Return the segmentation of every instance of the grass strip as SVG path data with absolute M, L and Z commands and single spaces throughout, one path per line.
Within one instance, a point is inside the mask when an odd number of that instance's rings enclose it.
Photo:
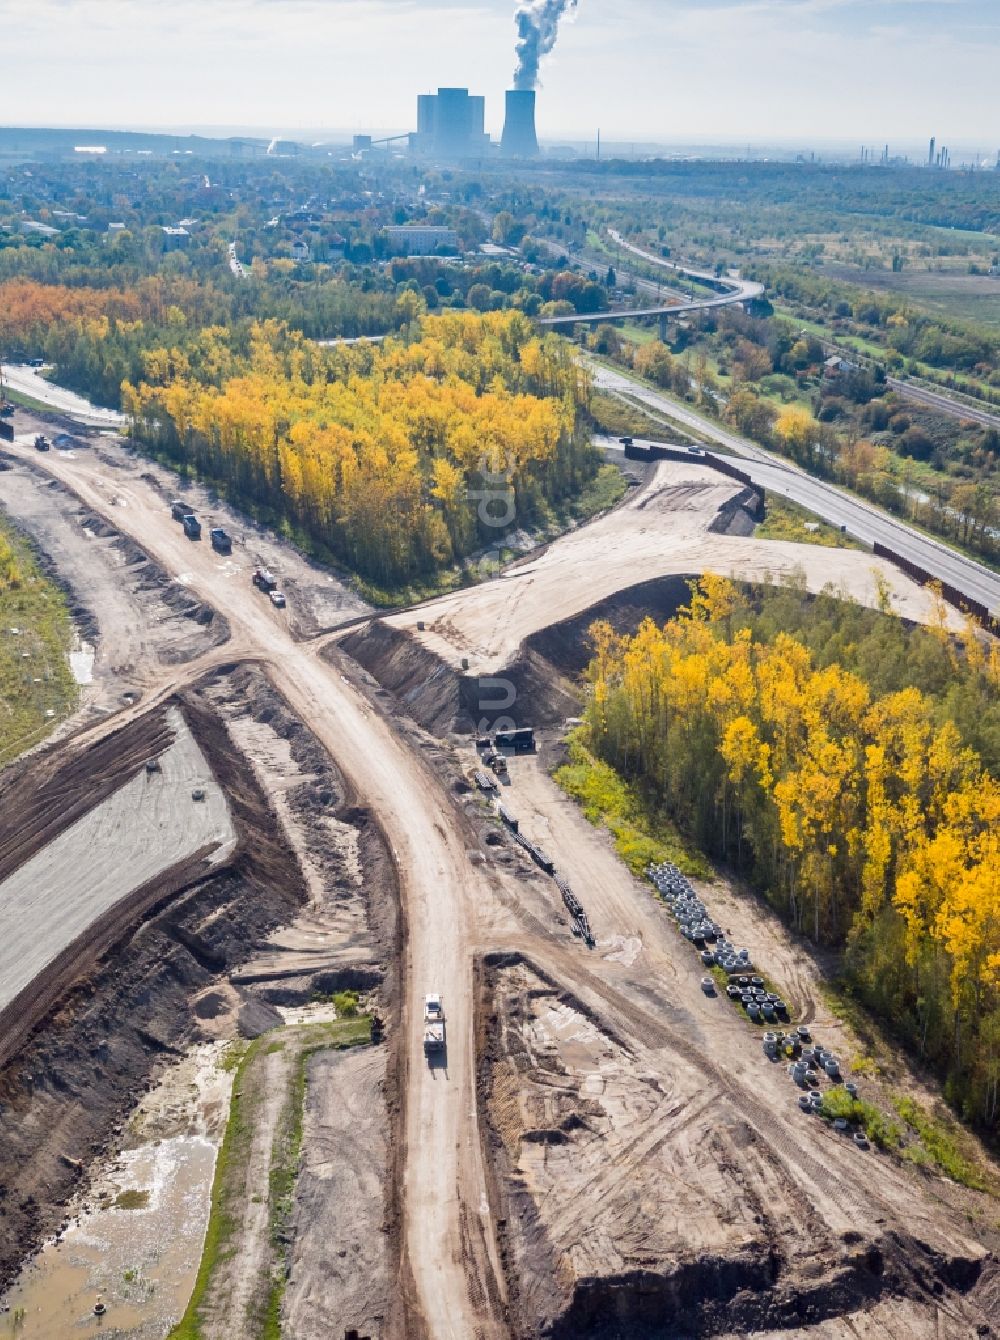
M 0 767 L 43 739 L 74 707 L 79 693 L 68 660 L 73 635 L 72 624 L 65 596 L 58 586 L 45 577 L 27 541 L 12 527 L 0 521 Z
M 923 1158 L 910 1146 L 903 1155 L 918 1163 L 929 1162 L 952 1180 L 972 1189 L 987 1192 L 995 1196 L 1000 1192 L 994 1181 L 985 1176 L 981 1167 L 963 1154 L 952 1130 L 942 1121 L 936 1118 L 911 1096 L 898 1096 L 893 1099 L 893 1105 L 901 1118 L 919 1138 Z
M 298 1046 L 287 1099 L 272 1147 L 268 1181 L 269 1218 L 272 1252 L 272 1273 L 265 1304 L 252 1319 L 231 1319 L 241 1340 L 281 1340 L 280 1316 L 285 1284 L 283 1235 L 292 1209 L 301 1153 L 308 1059 L 320 1050 L 347 1048 L 370 1041 L 370 1020 L 368 1015 L 329 1023 L 280 1030 L 288 1046 Z M 241 1055 L 235 1070 L 230 1116 L 216 1162 L 209 1216 L 201 1259 L 193 1290 L 184 1315 L 170 1333 L 167 1340 L 204 1340 L 200 1311 L 210 1295 L 216 1270 L 230 1258 L 239 1221 L 240 1193 L 246 1161 L 252 1150 L 259 1094 L 242 1091 L 255 1059 L 273 1048 L 275 1039 L 273 1031 L 253 1041 Z
M 766 497 L 764 521 L 758 525 L 754 533 L 755 538 L 812 544 L 823 547 L 863 550 L 863 545 L 838 528 L 823 521 L 808 510 L 789 500 L 768 493 Z
M 712 880 L 712 870 L 703 857 L 687 845 L 671 822 L 649 806 L 635 787 L 629 785 L 608 765 L 594 756 L 586 746 L 587 727 L 580 727 L 568 737 L 569 762 L 555 771 L 554 778 L 558 785 L 580 804 L 586 819 L 595 826 L 604 826 L 613 836 L 617 853 L 635 875 L 643 878 L 650 862 L 670 861 L 687 875 L 706 880 Z
M 863 1128 L 869 1140 L 880 1148 L 899 1152 L 904 1132 L 899 1124 L 886 1116 L 881 1110 L 872 1104 L 854 1097 L 842 1086 L 838 1085 L 828 1090 L 823 1096 L 820 1108 L 821 1115 L 830 1120 L 842 1118 Z
M 16 390 L 5 384 L 3 389 L 6 399 L 17 406 L 30 411 L 48 413 L 53 413 L 53 406 L 37 399 L 21 391 Z

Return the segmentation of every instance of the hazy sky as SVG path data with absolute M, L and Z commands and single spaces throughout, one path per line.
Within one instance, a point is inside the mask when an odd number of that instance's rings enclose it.
M 935 133 L 940 141 L 1000 148 L 1000 0 L 580 0 L 577 20 L 564 25 L 555 53 L 543 67 L 538 120 L 541 136 L 589 137 L 599 124 L 605 137 L 738 143 L 753 140 L 920 141 Z M 465 84 L 487 95 L 487 125 L 498 132 L 514 62 L 514 0 L 0 0 L 0 124 L 101 126 L 222 126 L 335 129 L 412 128 L 416 94 L 443 84 Z

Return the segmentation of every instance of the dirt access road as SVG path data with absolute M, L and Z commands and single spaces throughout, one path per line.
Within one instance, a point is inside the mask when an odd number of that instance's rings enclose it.
M 487 874 L 470 863 L 463 832 L 449 817 L 452 802 L 438 780 L 337 667 L 322 659 L 317 648 L 294 641 L 285 614 L 274 609 L 250 584 L 247 573 L 221 567 L 208 544 L 188 541 L 157 493 L 143 478 L 122 478 L 108 451 L 50 452 L 41 461 L 28 442 L 19 439 L 12 451 L 63 482 L 89 507 L 143 547 L 176 580 L 213 605 L 228 621 L 231 632 L 226 658 L 262 661 L 292 710 L 306 722 L 343 771 L 355 792 L 378 815 L 397 864 L 409 929 L 403 1018 L 410 1064 L 405 1089 L 404 1271 L 412 1278 L 416 1313 L 423 1314 L 434 1337 L 461 1340 L 502 1334 L 494 1316 L 499 1269 L 491 1251 L 486 1191 L 477 1130 L 472 1009 L 472 922 L 478 902 L 490 902 Z M 447 1069 L 429 1069 L 422 1056 L 422 996 L 435 988 L 445 992 L 448 1021 Z

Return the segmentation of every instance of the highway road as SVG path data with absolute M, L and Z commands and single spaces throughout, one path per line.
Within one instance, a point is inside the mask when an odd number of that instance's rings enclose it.
M 1000 415 L 968 404 L 939 391 L 928 389 L 912 381 L 889 377 L 886 382 L 889 387 L 906 398 L 957 418 L 973 421 L 989 428 L 1000 430 Z M 713 273 L 682 266 L 628 242 L 616 229 L 608 229 L 609 236 L 620 247 L 653 265 L 706 282 L 717 282 L 717 278 Z M 857 359 L 858 353 L 849 347 L 842 347 L 833 342 L 821 339 L 820 343 L 826 351 Z M 738 282 L 744 292 L 745 300 L 763 295 L 763 285 L 741 280 L 727 282 Z M 737 301 L 735 295 L 729 301 Z
M 0 370 L 4 384 L 14 390 L 90 426 L 121 429 L 125 424 L 125 416 L 118 411 L 97 406 L 72 391 L 54 384 L 41 375 L 46 369 L 38 369 L 22 364 L 3 364 Z
M 406 1055 L 400 1130 L 403 1182 L 401 1290 L 413 1294 L 411 1335 L 436 1340 L 501 1340 L 511 1334 L 484 1161 L 490 1150 L 479 1125 L 472 955 L 497 950 L 521 953 L 545 975 L 562 1010 L 564 990 L 599 1045 L 592 1062 L 575 1034 L 565 1054 L 545 1051 L 545 1093 L 572 1097 L 570 1065 L 586 1068 L 586 1113 L 601 1094 L 601 1130 L 583 1126 L 586 1186 L 542 1188 L 517 1165 L 516 1202 L 549 1233 L 543 1213 L 562 1235 L 527 1240 L 534 1260 L 504 1263 L 534 1287 L 547 1279 L 550 1239 L 571 1287 L 586 1242 L 597 1260 L 608 1242 L 628 1253 L 649 1241 L 657 1269 L 675 1269 L 679 1250 L 726 1262 L 764 1249 L 753 1211 L 767 1202 L 774 1251 L 802 1254 L 802 1214 L 810 1219 L 809 1292 L 848 1231 L 878 1243 L 888 1222 L 942 1255 L 950 1250 L 976 1261 L 986 1252 L 968 1232 L 968 1200 L 952 1215 L 943 1190 L 925 1191 L 914 1169 L 887 1161 L 869 1185 L 858 1170 L 858 1150 L 811 1120 L 786 1120 L 793 1098 L 782 1068 L 764 1062 L 735 1012 L 718 1009 L 699 987 L 700 971 L 648 895 L 542 771 L 528 779 L 520 762 L 513 779 L 518 815 L 561 854 L 595 917 L 599 949 L 587 951 L 563 926 L 546 884 L 480 852 L 477 824 L 443 777 L 377 702 L 358 688 L 348 659 L 324 655 L 325 640 L 297 642 L 285 616 L 259 597 L 237 565 L 221 565 L 208 546 L 187 541 L 151 480 L 116 450 L 36 453 L 30 430 L 19 434 L 10 452 L 55 479 L 226 619 L 231 636 L 212 656 L 260 662 L 293 712 L 337 763 L 352 794 L 378 819 L 399 875 L 404 924 L 402 1044 Z M 499 579 L 437 601 L 443 619 L 413 609 L 405 619 L 427 621 L 417 639 L 458 633 L 455 655 L 467 656 L 469 634 L 483 638 L 498 661 L 527 625 L 547 626 L 578 593 L 585 608 L 606 589 L 620 589 L 641 576 L 618 542 L 621 535 L 652 564 L 673 546 L 679 571 L 692 572 L 699 530 L 715 571 L 729 541 L 767 556 L 768 544 L 704 531 L 729 483 L 695 465 L 666 463 L 626 507 L 553 543 Z M 830 1039 L 839 1027 L 812 986 L 813 963 L 788 973 L 761 916 L 732 899 L 725 921 L 747 915 L 754 961 L 780 964 L 783 979 Z M 426 990 L 443 990 L 449 1020 L 447 1065 L 430 1067 L 421 1053 L 421 997 Z M 519 1133 L 545 1107 L 521 1109 L 516 1066 L 505 1061 L 495 1088 L 510 1113 L 511 1148 L 539 1150 Z M 863 554 L 772 542 L 770 549 L 826 565 L 821 576 L 873 564 Z M 881 1333 L 924 1339 L 942 1335 L 897 1316 Z M 163 667 L 162 696 L 205 667 Z M 746 1174 L 731 1193 L 723 1171 L 732 1166 Z M 115 729 L 120 717 L 91 728 L 102 735 Z M 614 1126 L 623 1138 L 609 1145 L 603 1131 Z M 624 1211 L 606 1214 L 614 1196 Z M 961 1333 L 973 1334 L 979 1311 Z M 625 1088 L 629 1065 L 638 1078 Z
M 784 461 L 702 415 L 623 374 L 595 362 L 589 362 L 598 388 L 629 396 L 710 438 L 725 450 L 755 482 L 805 507 L 832 525 L 843 526 L 849 534 L 867 544 L 881 543 L 995 612 L 1000 614 L 1000 575 L 945 546 L 871 504 Z
M 762 296 L 764 292 L 764 286 L 758 282 L 745 280 L 728 275 L 718 276 L 714 272 L 701 270 L 670 261 L 647 250 L 630 243 L 616 229 L 608 229 L 609 236 L 620 247 L 654 266 L 671 270 L 680 275 L 711 284 L 723 283 L 732 287 L 734 299 L 737 293 L 743 302 Z
M 708 437 L 739 460 L 739 466 L 765 488 L 783 494 L 831 524 L 845 527 L 849 534 L 869 545 L 877 540 L 988 607 L 994 613 L 1000 612 L 1000 576 L 864 501 L 784 461 L 693 410 L 619 372 L 589 360 L 598 388 L 629 396 Z M 116 411 L 101 409 L 42 378 L 37 370 L 17 365 L 3 365 L 3 376 L 10 386 L 84 422 L 103 427 L 122 427 L 125 418 Z

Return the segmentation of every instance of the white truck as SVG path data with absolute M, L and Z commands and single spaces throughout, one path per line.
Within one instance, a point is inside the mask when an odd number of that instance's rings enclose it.
M 434 994 L 429 994 L 425 997 L 424 1018 L 424 1029 L 423 1042 L 425 1054 L 431 1055 L 445 1051 L 445 1017 L 440 995 Z

